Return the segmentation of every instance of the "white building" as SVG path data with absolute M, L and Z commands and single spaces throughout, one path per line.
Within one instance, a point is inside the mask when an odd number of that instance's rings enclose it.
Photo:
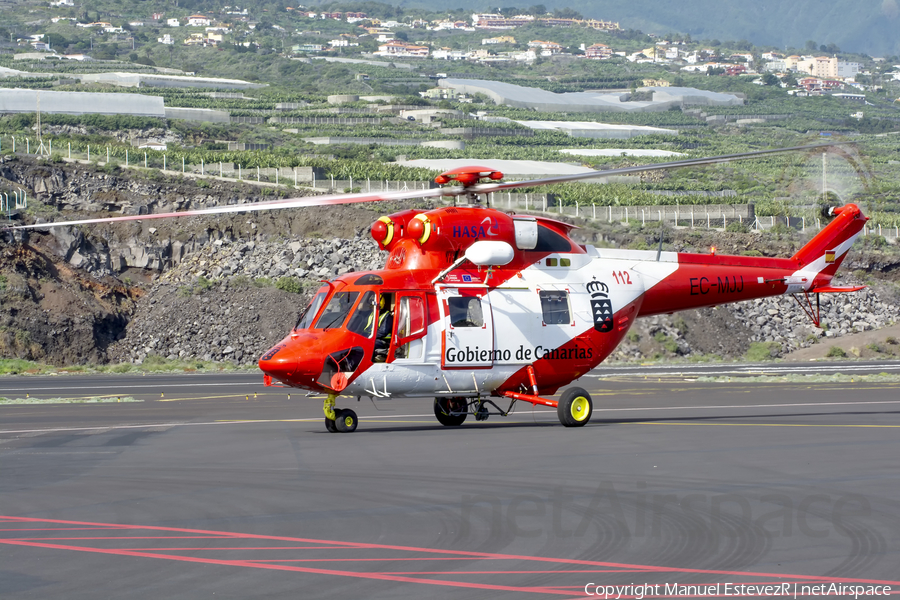
M 426 46 L 419 46 L 395 40 L 392 40 L 380 46 L 377 52 L 372 54 L 382 56 L 420 58 L 428 57 L 430 49 Z
M 188 17 L 188 26 L 197 27 L 205 27 L 211 25 L 211 20 L 203 15 L 192 15 Z
M 178 19 L 176 18 L 171 18 L 166 21 L 167 26 L 172 27 L 179 27 L 180 23 Z

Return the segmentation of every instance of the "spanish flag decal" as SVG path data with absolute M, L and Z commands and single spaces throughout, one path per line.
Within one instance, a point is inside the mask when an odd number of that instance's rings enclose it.
M 836 254 L 834 250 L 829 250 L 825 252 L 825 260 L 826 264 L 833 264 L 835 261 L 835 256 Z

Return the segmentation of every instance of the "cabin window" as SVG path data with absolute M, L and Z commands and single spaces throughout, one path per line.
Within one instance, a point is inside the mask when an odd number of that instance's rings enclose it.
M 425 330 L 426 324 L 424 300 L 420 297 L 412 296 L 405 296 L 401 298 L 399 310 L 398 325 L 398 337 L 403 338 L 421 333 Z
M 484 321 L 480 297 L 463 297 L 457 296 L 448 298 L 448 304 L 451 327 L 484 327 Z
M 295 329 L 307 329 L 311 327 L 313 320 L 321 307 L 326 296 L 326 292 L 319 292 L 301 314 L 295 327 Z
M 334 294 L 326 306 L 322 314 L 316 322 L 315 328 L 319 329 L 340 328 L 349 314 L 359 295 L 359 292 L 339 292 Z
M 375 312 L 375 292 L 369 291 L 364 293 L 353 315 L 349 321 L 347 327 L 348 331 L 370 338 L 374 332 Z
M 568 292 L 564 291 L 540 291 L 539 294 L 541 302 L 543 322 L 545 325 L 556 324 L 571 324 L 568 296 Z

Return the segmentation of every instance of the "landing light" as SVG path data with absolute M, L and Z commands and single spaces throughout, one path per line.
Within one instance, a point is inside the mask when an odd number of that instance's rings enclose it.
M 715 255 L 717 250 L 715 246 L 711 246 L 710 249 L 710 254 Z

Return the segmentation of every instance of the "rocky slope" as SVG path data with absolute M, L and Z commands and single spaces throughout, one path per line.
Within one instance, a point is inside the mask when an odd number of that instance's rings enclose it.
M 250 364 L 289 330 L 318 281 L 348 272 L 380 267 L 384 258 L 366 232 L 378 215 L 400 209 L 397 205 L 373 207 L 337 207 L 207 218 L 147 221 L 111 226 L 57 229 L 4 238 L 0 246 L 0 356 L 29 358 L 59 364 L 116 361 L 141 361 L 151 354 L 169 358 L 219 360 Z M 858 294 L 823 297 L 822 314 L 828 330 L 814 329 L 791 298 L 775 298 L 640 320 L 612 358 L 626 360 L 681 356 L 743 357 L 753 342 L 763 342 L 774 356 L 833 337 L 882 327 L 898 319 L 897 255 L 868 249 L 864 246 L 847 260 L 856 277 L 876 277 L 874 288 Z M 117 171 L 105 172 L 92 166 L 42 163 L 20 158 L 0 158 L 0 181 L 32 190 L 30 208 L 43 218 L 56 218 L 59 209 L 76 214 L 140 214 L 265 199 L 265 191 L 255 186 L 214 181 L 201 184 L 190 179 Z M 800 241 L 763 239 L 753 234 L 694 231 L 671 231 L 666 244 L 676 250 L 698 250 L 713 245 L 728 253 L 755 250 L 770 255 L 790 255 Z M 609 225 L 596 229 L 583 222 L 582 241 L 612 246 L 653 245 L 653 234 Z

